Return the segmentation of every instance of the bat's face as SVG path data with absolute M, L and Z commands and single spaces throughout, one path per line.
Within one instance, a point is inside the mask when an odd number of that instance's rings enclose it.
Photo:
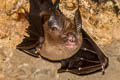
M 57 10 L 54 10 L 49 19 L 45 22 L 44 27 L 44 35 L 45 39 L 41 49 L 37 49 L 40 51 L 41 56 L 42 56 L 51 60 L 59 60 L 68 58 L 72 56 L 80 49 L 82 42 L 82 35 L 78 27 L 79 24 L 76 24 L 69 19 L 65 17 L 62 13 Z

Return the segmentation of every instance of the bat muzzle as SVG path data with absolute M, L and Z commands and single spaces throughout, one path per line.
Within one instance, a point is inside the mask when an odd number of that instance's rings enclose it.
M 77 39 L 75 34 L 71 32 L 70 32 L 66 34 L 65 41 L 65 47 L 72 49 L 75 49 L 77 46 Z

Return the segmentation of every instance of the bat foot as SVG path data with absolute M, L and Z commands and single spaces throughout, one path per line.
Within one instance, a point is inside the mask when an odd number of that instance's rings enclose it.
M 102 71 L 102 75 L 106 74 L 105 73 L 105 69 L 108 65 L 108 58 L 105 58 L 105 61 L 103 62 L 101 67 Z

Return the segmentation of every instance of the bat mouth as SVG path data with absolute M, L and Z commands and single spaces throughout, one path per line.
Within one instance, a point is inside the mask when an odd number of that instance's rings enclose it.
M 74 49 L 77 48 L 77 39 L 74 33 L 70 32 L 68 34 L 67 32 L 65 39 L 64 37 L 65 41 L 65 47 L 70 49 Z
M 74 49 L 77 48 L 77 44 L 74 42 L 67 41 L 65 44 L 65 48 L 66 47 L 70 49 Z

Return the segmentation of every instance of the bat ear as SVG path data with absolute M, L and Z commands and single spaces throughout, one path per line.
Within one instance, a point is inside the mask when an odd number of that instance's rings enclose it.
M 74 19 L 74 23 L 76 27 L 78 32 L 81 32 L 82 26 L 82 21 L 79 9 L 77 9 L 75 13 Z
M 64 24 L 64 22 L 62 18 L 63 14 L 62 16 L 61 12 L 59 12 L 59 11 L 55 9 L 54 11 L 53 9 L 53 12 L 49 19 L 48 24 L 48 26 L 57 28 L 57 29 L 61 30 Z
M 51 0 L 52 4 L 56 7 L 58 7 L 58 5 L 60 1 L 61 0 Z

